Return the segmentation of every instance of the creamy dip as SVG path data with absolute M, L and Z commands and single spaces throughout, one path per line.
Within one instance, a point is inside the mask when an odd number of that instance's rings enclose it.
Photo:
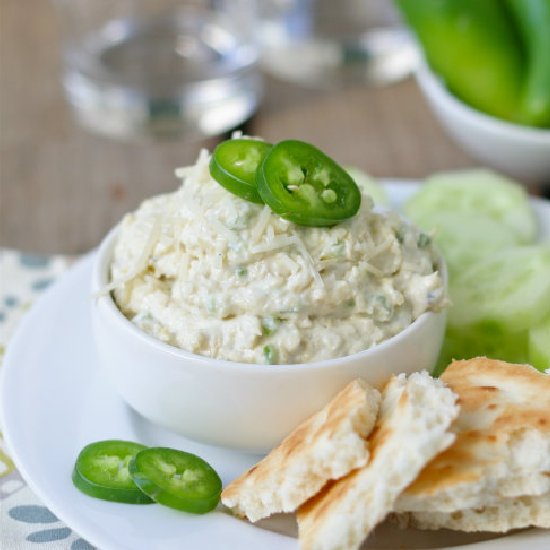
M 111 272 L 114 297 L 121 311 L 142 330 L 167 343 L 195 353 L 211 357 L 249 363 L 302 363 L 348 355 L 368 348 L 402 331 L 424 312 L 441 309 L 445 300 L 443 284 L 436 265 L 437 257 L 429 237 L 401 220 L 397 214 L 374 211 L 371 198 L 364 193 L 358 215 L 331 228 L 302 227 L 283 219 L 264 206 L 245 201 L 225 190 L 209 174 L 209 154 L 203 150 L 195 166 L 178 169 L 177 175 L 183 178 L 183 184 L 176 192 L 151 198 L 123 219 L 115 249 Z

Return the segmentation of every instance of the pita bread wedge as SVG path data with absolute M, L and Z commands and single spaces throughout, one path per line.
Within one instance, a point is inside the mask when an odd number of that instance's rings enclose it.
M 528 496 L 502 500 L 498 505 L 458 511 L 449 513 L 437 512 L 419 512 L 407 514 L 402 514 L 398 520 L 401 526 L 415 527 L 421 529 L 448 529 L 472 532 L 482 531 L 493 532 L 506 532 L 512 530 L 533 527 L 550 528 L 550 493 L 538 496 Z
M 413 373 L 407 378 L 404 374 L 392 377 L 384 389 L 380 411 L 376 426 L 369 439 L 371 446 L 371 459 L 367 466 L 354 471 L 344 478 L 328 484 L 322 491 L 298 509 L 298 521 L 300 548 L 304 550 L 341 550 L 358 548 L 369 533 L 392 510 L 396 498 L 415 478 L 427 462 L 453 442 L 455 436 L 448 432 L 449 427 L 458 414 L 455 394 L 439 380 L 434 379 L 425 373 Z
M 449 513 L 459 510 L 498 505 L 502 500 L 524 496 L 539 496 L 550 492 L 550 472 L 538 472 L 518 477 L 513 477 L 501 479 L 485 479 L 482 483 L 483 489 L 480 493 L 480 485 L 467 484 L 450 494 L 441 495 L 436 497 L 436 504 L 423 499 L 418 501 L 414 498 L 410 498 L 407 493 L 403 494 L 396 503 L 395 510 L 400 512 L 404 508 L 412 509 L 416 507 L 418 512 L 435 511 Z
M 550 377 L 527 365 L 516 365 L 482 357 L 463 361 L 454 361 L 440 378 L 459 395 L 461 413 L 451 428 L 457 437 L 454 444 L 434 459 L 396 502 L 396 511 L 429 512 L 449 512 L 493 504 L 503 498 L 544 494 L 548 491 L 550 464 Z
M 238 516 L 245 517 L 254 522 L 277 512 L 293 512 L 305 501 L 320 490 L 327 481 L 341 477 L 353 469 L 367 464 L 369 453 L 366 438 L 375 424 L 380 402 L 380 393 L 359 379 L 348 385 L 327 405 L 300 425 L 275 449 L 261 461 L 227 486 L 222 493 L 222 503 Z

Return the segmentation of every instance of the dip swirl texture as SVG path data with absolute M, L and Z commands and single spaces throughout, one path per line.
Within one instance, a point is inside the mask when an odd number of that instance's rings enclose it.
M 345 356 L 371 347 L 402 331 L 424 312 L 441 309 L 445 303 L 444 287 L 436 266 L 437 258 L 429 237 L 401 220 L 397 214 L 375 212 L 371 198 L 363 193 L 361 208 L 356 216 L 330 228 L 302 227 L 283 219 L 264 206 L 245 201 L 227 191 L 213 180 L 209 173 L 209 154 L 204 150 L 194 166 L 178 169 L 184 183 L 176 192 L 152 197 L 122 220 L 111 269 L 111 286 L 117 306 L 130 320 L 147 333 L 171 345 L 209 357 L 249 363 L 294 364 Z

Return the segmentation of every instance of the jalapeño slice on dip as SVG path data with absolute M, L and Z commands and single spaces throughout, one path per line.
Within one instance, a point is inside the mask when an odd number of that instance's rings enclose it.
M 263 141 L 251 139 L 232 139 L 220 143 L 213 152 L 209 167 L 211 176 L 221 185 L 234 194 L 248 201 L 259 203 L 263 203 L 256 186 L 256 171 L 263 158 L 272 145 Z
M 258 190 L 262 198 L 271 209 L 282 217 L 300 225 L 311 226 L 332 226 L 355 215 L 359 209 L 361 201 L 361 194 L 356 184 L 349 174 L 333 160 L 311 144 L 295 140 L 287 140 L 277 144 L 267 153 L 258 169 L 256 176 Z

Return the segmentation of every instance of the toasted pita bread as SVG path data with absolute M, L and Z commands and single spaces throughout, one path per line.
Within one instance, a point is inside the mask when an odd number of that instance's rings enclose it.
M 414 527 L 421 529 L 448 529 L 472 532 L 477 531 L 500 532 L 506 532 L 511 530 L 531 527 L 550 528 L 550 493 L 538 496 L 528 496 L 502 500 L 498 505 L 457 511 L 451 513 L 435 512 L 420 512 L 405 514 L 400 514 L 398 520 L 401 526 Z
M 496 503 L 500 498 L 542 494 L 548 491 L 549 483 L 546 473 L 550 470 L 550 377 L 527 365 L 516 365 L 481 357 L 464 361 L 454 361 L 440 378 L 459 395 L 461 413 L 451 428 L 457 437 L 455 443 L 431 462 L 398 500 L 396 504 L 396 511 L 450 512 Z
M 231 509 L 236 515 L 247 518 L 253 522 L 278 512 L 293 512 L 305 501 L 319 491 L 328 480 L 336 479 L 367 463 L 369 454 L 366 438 L 374 426 L 380 403 L 380 392 L 357 379 L 348 385 L 327 405 L 300 425 L 275 449 L 261 461 L 227 486 L 222 493 L 222 503 Z
M 298 509 L 298 521 L 300 547 L 304 550 L 354 549 L 358 547 L 376 525 L 392 510 L 396 498 L 415 478 L 428 461 L 451 444 L 455 437 L 447 430 L 458 413 L 455 394 L 440 381 L 432 378 L 426 372 L 411 374 L 408 379 L 404 374 L 392 377 L 384 390 L 377 425 L 369 438 L 372 457 L 367 466 L 356 470 L 344 478 L 328 484 L 322 491 Z
M 490 479 L 483 480 L 482 484 L 465 484 L 458 487 L 450 493 L 446 492 L 434 497 L 434 501 L 410 497 L 406 492 L 400 496 L 396 503 L 395 511 L 416 511 L 420 512 L 435 511 L 449 513 L 459 510 L 497 505 L 504 499 L 525 496 L 539 496 L 550 492 L 550 472 L 541 472 L 517 477 Z

